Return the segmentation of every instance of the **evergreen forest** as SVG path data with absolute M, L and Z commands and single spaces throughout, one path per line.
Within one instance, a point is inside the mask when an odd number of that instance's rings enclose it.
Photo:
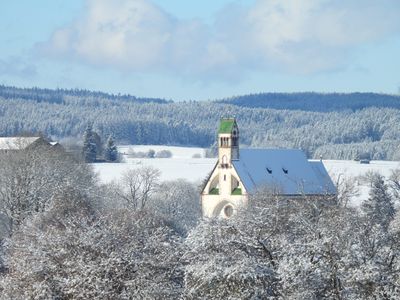
M 0 136 L 13 136 L 28 132 L 38 132 L 57 140 L 62 140 L 70 137 L 81 139 L 88 124 L 92 124 L 95 131 L 105 140 L 112 134 L 117 144 L 156 144 L 209 147 L 214 143 L 218 122 L 221 117 L 236 117 L 240 128 L 240 142 L 243 147 L 286 147 L 303 149 L 310 158 L 339 159 L 366 159 L 398 160 L 400 156 L 400 96 L 370 93 L 329 94 L 311 93 L 264 93 L 213 100 L 175 102 L 171 100 L 146 98 L 140 98 L 129 95 L 116 95 L 85 90 L 78 90 L 23 88 L 0 86 Z

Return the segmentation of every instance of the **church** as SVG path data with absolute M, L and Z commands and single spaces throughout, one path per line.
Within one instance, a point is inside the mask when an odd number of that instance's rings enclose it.
M 239 129 L 235 118 L 221 119 L 218 132 L 218 159 L 201 193 L 201 200 L 203 216 L 230 218 L 240 206 L 246 206 L 250 195 L 260 189 L 267 189 L 274 194 L 285 197 L 292 198 L 303 196 L 311 196 L 332 195 L 336 194 L 336 189 L 322 162 L 318 161 L 308 160 L 302 150 L 290 149 L 239 149 Z

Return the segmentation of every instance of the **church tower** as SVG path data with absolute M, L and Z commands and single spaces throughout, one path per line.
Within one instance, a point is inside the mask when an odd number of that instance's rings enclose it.
M 201 196 L 203 215 L 209 217 L 216 217 L 229 218 L 234 215 L 237 209 L 247 203 L 247 193 L 235 169 L 234 165 L 239 159 L 239 130 L 235 118 L 222 118 L 218 130 L 218 160 L 203 189 Z
M 225 118 L 221 119 L 219 128 L 218 133 L 218 164 L 217 168 L 219 172 L 219 191 L 220 195 L 224 195 L 229 198 L 232 193 L 232 190 L 236 188 L 239 184 L 236 176 L 232 176 L 232 172 L 234 172 L 234 168 L 232 162 L 234 160 L 239 160 L 239 132 L 237 124 L 235 118 Z
M 220 126 L 218 132 L 218 148 L 219 168 L 230 168 L 233 160 L 239 160 L 239 130 L 235 118 L 226 118 L 220 120 Z

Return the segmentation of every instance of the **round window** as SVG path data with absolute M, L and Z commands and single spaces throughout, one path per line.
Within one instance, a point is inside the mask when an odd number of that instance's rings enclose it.
M 225 205 L 224 212 L 225 216 L 228 218 L 229 218 L 233 215 L 234 211 L 233 207 L 231 205 L 227 205 L 226 207 Z

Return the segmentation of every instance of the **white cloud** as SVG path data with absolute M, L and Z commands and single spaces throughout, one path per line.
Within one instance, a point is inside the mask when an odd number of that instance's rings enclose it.
M 87 61 L 94 64 L 103 65 L 114 65 L 120 68 L 135 69 L 147 68 L 161 62 L 167 41 L 170 37 L 173 20 L 159 9 L 147 1 L 141 0 L 130 1 L 126 0 L 90 0 L 87 4 L 87 11 L 83 18 L 77 21 L 69 27 L 60 29 L 54 33 L 50 42 L 49 49 L 55 54 L 67 54 Z
M 88 0 L 86 13 L 72 24 L 56 31 L 48 42 L 41 45 L 46 53 L 58 57 L 68 57 L 99 66 L 107 66 L 127 71 L 166 71 L 178 74 L 183 77 L 193 77 L 205 75 L 224 76 L 252 69 L 268 69 L 273 68 L 298 73 L 311 73 L 330 70 L 345 66 L 351 56 L 351 51 L 361 45 L 378 42 L 386 37 L 400 33 L 400 1 L 396 0 L 350 0 L 344 1 L 322 0 L 259 0 L 249 7 L 229 5 L 219 13 L 213 26 L 207 25 L 198 20 L 180 20 L 168 14 L 149 0 Z
M 231 24 L 229 40 L 238 34 L 243 43 L 242 56 L 244 58 L 251 53 L 261 65 L 281 68 L 294 72 L 309 73 L 335 69 L 345 64 L 350 57 L 349 52 L 358 46 L 379 41 L 392 34 L 400 34 L 400 2 L 389 0 L 380 1 L 368 0 L 360 1 L 354 0 L 340 1 L 318 0 L 288 0 L 284 1 L 276 0 L 260 0 L 247 10 L 243 10 L 235 17 L 241 21 L 230 20 Z

